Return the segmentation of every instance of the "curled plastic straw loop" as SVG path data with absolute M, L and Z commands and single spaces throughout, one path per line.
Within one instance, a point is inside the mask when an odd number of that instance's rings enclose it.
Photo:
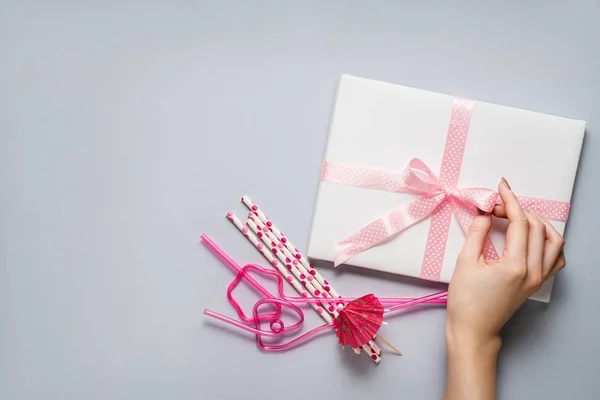
M 226 263 L 236 271 L 236 276 L 227 288 L 227 297 L 231 305 L 236 311 L 242 322 L 209 310 L 205 310 L 204 314 L 248 332 L 255 334 L 257 345 L 261 350 L 268 352 L 277 352 L 287 350 L 298 346 L 312 339 L 321 333 L 333 329 L 333 324 L 324 324 L 315 328 L 300 336 L 285 343 L 276 345 L 266 344 L 262 341 L 262 337 L 278 337 L 285 333 L 296 331 L 302 327 L 304 320 L 304 312 L 295 304 L 306 304 L 318 302 L 347 303 L 356 298 L 307 298 L 286 296 L 283 291 L 283 280 L 280 274 L 273 270 L 264 268 L 254 264 L 247 264 L 241 267 L 236 263 L 207 236 L 203 234 L 201 240 Z M 446 291 L 417 298 L 380 298 L 381 303 L 393 305 L 384 311 L 388 313 L 420 304 L 446 304 Z M 233 291 L 242 280 L 246 280 L 252 287 L 264 296 L 253 305 L 252 312 L 252 317 L 247 316 L 239 303 L 233 295 Z M 253 270 L 260 274 L 275 278 L 277 283 L 278 298 L 256 281 L 247 271 Z M 287 307 L 296 313 L 298 320 L 294 325 L 286 326 L 280 317 L 284 307 Z M 260 306 L 271 304 L 277 308 L 274 312 L 262 314 L 259 313 Z M 268 321 L 270 330 L 261 329 L 261 324 Z

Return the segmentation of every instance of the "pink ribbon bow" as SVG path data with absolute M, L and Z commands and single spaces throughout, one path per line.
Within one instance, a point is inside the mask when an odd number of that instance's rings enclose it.
M 472 112 L 473 101 L 461 99 L 454 100 L 439 179 L 420 159 L 412 159 L 404 174 L 355 165 L 328 161 L 323 162 L 321 181 L 384 191 L 415 194 L 421 197 L 413 201 L 399 206 L 337 243 L 334 260 L 335 267 L 345 262 L 354 256 L 368 249 L 392 238 L 411 226 L 431 215 L 431 221 L 420 277 L 424 279 L 439 281 L 452 214 L 456 215 L 462 229 L 466 233 L 479 209 L 485 212 L 491 212 L 496 204 L 501 204 L 498 193 L 490 189 L 480 188 L 457 189 L 457 185 Z M 520 202 L 524 208 L 538 213 L 547 219 L 563 222 L 567 220 L 570 204 L 565 202 L 528 197 L 518 196 Z M 484 258 L 489 259 L 498 259 L 498 254 L 488 235 L 484 248 Z

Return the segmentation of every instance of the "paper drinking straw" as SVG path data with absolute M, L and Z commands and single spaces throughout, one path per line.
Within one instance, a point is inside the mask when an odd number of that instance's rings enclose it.
M 324 287 L 329 287 L 328 293 L 333 297 L 341 297 L 331 286 L 306 259 L 300 252 L 283 234 L 266 216 L 254 202 L 246 195 L 241 198 L 244 203 L 259 220 L 264 223 L 264 224 L 287 249 L 294 254 L 293 260 L 295 259 L 297 265 L 301 265 Z M 382 351 L 374 341 L 371 341 L 367 347 L 371 347 L 367 351 L 376 362 L 379 362 L 378 358 Z M 344 305 L 339 303 L 338 308 L 343 309 Z M 357 355 L 361 353 L 355 349 L 354 350 Z
M 298 268 L 292 264 L 292 260 L 286 257 L 278 244 L 267 237 L 266 232 L 258 228 L 258 227 L 252 218 L 246 222 L 251 229 L 271 250 L 271 254 L 279 258 L 281 262 L 286 264 L 286 268 L 298 279 L 307 290 L 310 296 L 316 298 L 321 296 L 321 290 L 317 289 L 308 279 L 306 275 L 300 272 Z M 379 358 L 381 350 L 374 342 L 363 346 L 363 347 L 372 357 L 377 363 Z M 338 315 L 336 308 L 328 308 L 332 305 L 327 303 L 323 300 L 321 304 L 335 319 Z M 323 308 L 319 308 L 318 312 L 323 313 Z M 354 349 L 358 355 L 361 351 Z M 316 283 L 314 279 L 312 283 Z
M 284 263 L 289 272 L 286 271 L 287 275 L 290 272 L 297 278 L 305 289 L 312 297 L 319 298 L 321 297 L 321 291 L 318 289 L 309 281 L 307 276 L 300 271 L 297 267 L 293 265 L 290 259 L 286 257 L 276 243 L 271 241 L 266 234 L 266 232 L 262 231 L 252 219 L 247 221 L 247 225 L 264 243 L 270 250 L 272 255 L 274 255 L 281 260 L 281 263 Z M 330 304 L 324 301 L 323 301 L 322 305 L 328 312 L 332 314 L 334 318 L 338 316 L 337 312 L 333 309 L 329 309 Z
M 246 195 L 244 195 L 241 200 L 251 211 L 257 218 L 264 224 L 263 228 L 268 228 L 269 231 L 273 233 L 275 237 L 279 241 L 273 241 L 282 243 L 293 256 L 292 261 L 296 260 L 296 266 L 302 265 L 310 276 L 311 274 L 323 288 L 329 288 L 328 293 L 333 297 L 341 297 L 331 286 L 306 259 L 301 253 L 266 216 L 256 204 Z M 371 347 L 367 351 L 376 362 L 378 362 L 379 355 L 381 354 L 381 350 L 377 344 L 372 340 L 367 347 Z M 344 305 L 339 303 L 338 308 L 343 309 Z M 359 354 L 358 349 L 354 349 L 355 353 Z
M 239 219 L 232 211 L 227 212 L 227 217 L 263 255 L 268 260 L 270 264 L 277 268 L 281 274 L 294 288 L 302 297 L 309 297 L 309 293 L 303 287 L 287 270 L 272 253 L 266 246 L 261 243 L 258 239 Z M 327 323 L 331 323 L 333 320 L 329 314 L 325 312 L 322 307 L 316 304 L 310 304 Z
M 302 285 L 289 274 L 286 269 L 275 257 L 257 238 L 254 234 L 249 231 L 248 227 L 243 224 L 231 210 L 227 214 L 228 218 L 263 255 L 273 266 L 275 266 L 282 275 L 296 290 L 302 297 L 309 297 L 310 295 L 302 286 Z M 324 320 L 329 324 L 333 322 L 333 318 L 320 306 L 316 304 L 310 304 Z M 377 364 L 380 361 L 379 352 L 376 359 L 372 357 Z M 361 350 L 354 349 L 355 353 L 360 354 Z M 369 349 L 369 353 L 374 351 L 367 346 L 366 348 Z
M 279 259 L 286 263 L 289 269 L 293 268 L 299 270 L 299 278 L 302 280 L 307 280 L 316 288 L 315 297 L 333 298 L 329 292 L 332 289 L 327 284 L 324 288 L 295 257 L 275 236 L 258 218 L 254 218 L 254 214 L 250 212 L 249 216 L 250 220 L 259 228 L 257 235 L 263 238 L 264 243 L 269 243 L 279 257 Z M 328 311 L 337 315 L 336 310 L 336 303 L 327 303 L 326 307 Z M 267 240 L 264 240 L 265 236 Z
M 304 268 L 308 270 L 310 274 L 314 274 L 315 279 L 324 287 L 329 286 L 330 290 L 328 291 L 332 297 L 340 297 L 338 293 L 334 290 L 326 279 L 318 273 L 318 272 L 301 253 L 281 232 L 267 217 L 255 203 L 246 195 L 242 197 L 242 201 L 272 232 L 285 246 L 304 267 Z

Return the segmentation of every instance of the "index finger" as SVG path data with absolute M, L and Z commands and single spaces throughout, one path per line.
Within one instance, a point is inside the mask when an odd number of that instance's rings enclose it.
M 517 258 L 521 261 L 525 261 L 527 256 L 528 236 L 529 224 L 528 219 L 519 202 L 516 196 L 512 191 L 506 180 L 503 178 L 498 187 L 499 194 L 503 202 L 507 217 L 509 221 L 509 225 L 507 231 L 505 248 L 504 252 L 513 258 Z

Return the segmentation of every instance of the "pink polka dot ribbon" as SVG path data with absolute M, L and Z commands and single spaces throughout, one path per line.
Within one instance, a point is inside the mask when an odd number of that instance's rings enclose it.
M 467 231 L 478 209 L 491 213 L 496 204 L 501 204 L 498 193 L 490 189 L 482 188 L 457 188 L 473 107 L 473 101 L 462 99 L 454 99 L 439 178 L 420 159 L 413 159 L 403 173 L 382 170 L 374 168 L 329 161 L 323 163 L 321 177 L 322 181 L 383 191 L 415 194 L 419 196 L 417 199 L 394 208 L 336 244 L 334 262 L 336 266 L 345 262 L 356 255 L 388 240 L 427 217 L 431 218 L 425 252 L 422 263 L 420 277 L 429 280 L 438 281 L 440 277 L 452 214 L 456 215 L 463 232 Z M 525 209 L 536 212 L 550 220 L 565 222 L 568 216 L 570 203 L 530 197 L 518 196 L 519 200 Z M 498 254 L 488 236 L 484 249 L 485 259 L 498 259 Z

